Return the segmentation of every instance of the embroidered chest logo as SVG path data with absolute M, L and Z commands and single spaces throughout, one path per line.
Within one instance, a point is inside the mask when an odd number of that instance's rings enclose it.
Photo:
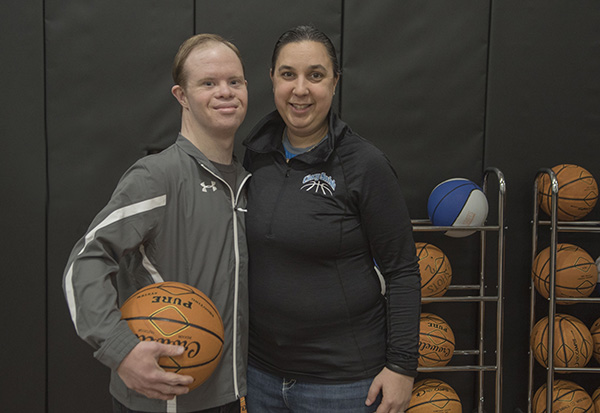
M 301 189 L 309 192 L 313 190 L 317 193 L 321 193 L 324 195 L 332 195 L 336 188 L 336 181 L 325 173 L 321 172 L 322 173 L 310 174 L 305 176 L 302 181 L 302 185 Z
M 211 183 L 210 185 L 206 185 L 204 181 L 200 183 L 202 187 L 202 192 L 208 192 L 209 189 L 212 189 L 213 192 L 217 190 L 215 181 L 211 181 Z

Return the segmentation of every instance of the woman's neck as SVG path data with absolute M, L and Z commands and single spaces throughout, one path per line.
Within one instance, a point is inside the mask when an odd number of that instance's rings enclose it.
M 307 135 L 293 134 L 295 133 L 288 128 L 286 129 L 287 136 L 290 143 L 293 147 L 300 148 L 305 148 L 314 146 L 320 142 L 327 135 L 328 131 L 328 125 L 326 124 L 316 132 Z

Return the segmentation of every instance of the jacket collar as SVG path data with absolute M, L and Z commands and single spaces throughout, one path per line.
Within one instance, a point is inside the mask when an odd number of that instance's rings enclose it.
M 198 164 L 202 165 L 208 169 L 215 174 L 220 175 L 217 169 L 211 161 L 190 141 L 186 138 L 180 133 L 179 134 L 175 143 L 182 150 L 187 154 L 196 160 Z M 238 176 L 244 176 L 248 174 L 242 167 L 238 161 L 234 153 L 233 157 L 233 161 L 237 168 Z
M 278 153 L 285 154 L 282 142 L 283 132 L 285 128 L 285 123 L 277 111 L 273 111 L 263 118 L 253 129 L 243 143 L 249 150 L 260 153 L 280 152 Z M 311 151 L 298 155 L 297 159 L 309 164 L 319 163 L 327 160 L 349 129 L 348 125 L 341 120 L 331 109 L 328 115 L 329 128 L 328 137 Z
M 211 163 L 208 159 L 193 143 L 186 138 L 180 133 L 179 134 L 175 143 L 175 144 L 183 150 L 187 154 L 195 159 L 199 163 L 204 164 Z

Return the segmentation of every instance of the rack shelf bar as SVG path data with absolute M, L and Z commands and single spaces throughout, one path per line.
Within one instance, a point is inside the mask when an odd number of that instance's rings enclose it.
M 505 254 L 505 220 L 504 213 L 506 206 L 506 184 L 503 173 L 498 169 L 491 167 L 485 169 L 482 189 L 487 196 L 489 177 L 495 176 L 498 183 L 498 224 L 473 227 L 434 226 L 429 219 L 417 219 L 411 220 L 414 232 L 476 231 L 480 233 L 479 284 L 467 285 L 451 285 L 447 290 L 458 291 L 477 291 L 477 295 L 430 297 L 422 297 L 422 303 L 435 302 L 453 302 L 458 303 L 473 302 L 478 303 L 478 350 L 455 350 L 454 354 L 458 356 L 476 356 L 478 360 L 478 365 L 429 367 L 418 367 L 419 372 L 473 371 L 478 372 L 478 413 L 484 413 L 484 372 L 495 372 L 495 413 L 502 413 L 502 369 L 504 322 L 504 298 L 503 294 Z M 486 294 L 486 273 L 485 268 L 487 245 L 486 235 L 490 232 L 497 232 L 498 241 L 497 294 L 492 296 Z M 485 350 L 484 346 L 485 316 L 485 305 L 488 301 L 496 304 L 496 318 L 495 365 L 491 366 L 484 363 Z

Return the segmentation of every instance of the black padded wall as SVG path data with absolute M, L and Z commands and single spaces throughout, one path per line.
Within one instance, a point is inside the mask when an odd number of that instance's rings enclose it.
M 24 2 L 15 0 L 0 3 L 0 14 L 2 22 L 0 78 L 1 102 L 0 138 L 2 142 L 2 154 L 0 164 L 0 190 L 2 194 L 0 222 L 0 248 L 2 259 L 2 274 L 0 278 L 1 308 L 4 315 L 2 325 L 2 353 L 1 358 L 4 374 L 0 391 L 3 412 L 41 411 L 45 408 L 46 354 L 46 216 L 46 152 L 44 134 L 44 76 L 43 17 L 41 1 Z
M 48 351 L 50 355 L 48 367 L 48 412 L 89 411 L 105 412 L 111 410 L 108 392 L 108 369 L 93 359 L 93 349 L 76 336 L 62 291 L 62 276 L 67 257 L 76 240 L 83 235 L 92 218 L 108 200 L 119 178 L 128 167 L 149 150 L 165 147 L 175 140 L 179 127 L 179 106 L 171 94 L 171 63 L 180 43 L 194 33 L 193 2 L 170 3 L 140 0 L 124 2 L 114 0 L 105 2 L 48 0 L 45 9 L 47 56 L 46 64 L 48 112 L 47 135 L 50 195 L 48 225 L 49 258 L 48 263 Z
M 99 4 L 49 1 L 46 7 L 47 30 L 48 151 L 50 200 L 48 236 L 50 247 L 48 300 L 49 304 L 49 350 L 48 385 L 49 411 L 75 411 L 83 405 L 90 411 L 104 412 L 111 408 L 108 393 L 108 370 L 92 358 L 92 349 L 75 335 L 61 289 L 61 280 L 66 258 L 75 241 L 84 233 L 91 219 L 107 201 L 118 179 L 131 164 L 149 150 L 161 149 L 173 142 L 179 129 L 179 106 L 171 94 L 171 63 L 180 43 L 196 32 L 216 32 L 234 41 L 244 55 L 251 92 L 251 101 L 257 102 L 240 132 L 236 151 L 239 157 L 243 154 L 240 143 L 243 135 L 265 112 L 273 109 L 272 98 L 260 99 L 260 89 L 270 92 L 268 73 L 271 44 L 284 29 L 308 20 L 322 24 L 324 30 L 339 29 L 340 3 L 334 8 L 321 6 L 315 1 L 311 8 L 300 8 L 292 12 L 274 0 L 270 7 L 252 7 L 246 2 L 232 2 L 222 5 L 212 2 L 183 2 L 176 5 L 143 1 L 123 3 L 115 1 Z M 289 12 L 289 22 L 284 18 L 260 39 L 260 27 L 269 27 L 259 23 L 269 10 L 284 15 Z M 69 387 L 76 374 L 81 391 L 75 392 Z M 256 37 L 247 36 L 249 32 L 257 32 Z M 270 48 L 255 48 L 268 43 Z
M 426 218 L 426 205 L 429 191 L 442 180 L 454 177 L 464 177 L 480 183 L 483 165 L 482 161 L 487 59 L 487 44 L 489 12 L 487 2 L 454 1 L 450 2 L 423 2 L 419 1 L 389 2 L 383 7 L 375 7 L 367 2 L 347 1 L 344 16 L 342 113 L 355 130 L 374 142 L 388 155 L 398 172 L 413 218 Z
M 600 2 L 529 1 L 505 0 L 493 2 L 490 47 L 489 89 L 486 116 L 485 163 L 502 168 L 509 184 L 509 198 L 507 244 L 506 321 L 510 332 L 506 345 L 504 397 L 508 406 L 526 407 L 527 385 L 525 379 L 529 341 L 528 332 L 529 290 L 531 259 L 531 221 L 533 206 L 533 181 L 539 168 L 549 168 L 561 163 L 574 163 L 585 167 L 599 180 L 600 122 Z M 558 242 L 569 242 L 581 246 L 595 259 L 600 255 L 600 240 L 597 234 L 560 233 Z M 589 327 L 600 315 L 597 304 L 577 304 L 568 306 L 558 305 L 556 311 L 575 315 Z M 600 385 L 598 374 L 565 374 L 556 377 L 575 381 L 591 393 Z M 545 380 L 545 371 L 536 362 L 534 386 L 536 390 Z M 549 230 L 547 226 L 540 234 L 540 250 L 549 245 Z M 539 320 L 548 310 L 547 304 L 539 298 L 536 310 Z M 585 220 L 600 220 L 600 210 L 597 206 Z M 598 367 L 593 359 L 589 366 Z
M 343 40 L 343 68 L 341 109 L 343 118 L 356 131 L 373 142 L 387 154 L 396 170 L 413 220 L 427 218 L 427 200 L 432 188 L 446 179 L 460 177 L 470 179 L 481 184 L 483 167 L 484 121 L 489 20 L 489 6 L 487 2 L 454 1 L 450 2 L 424 2 L 418 1 L 388 2 L 385 7 L 373 7 L 372 3 L 348 0 L 345 4 Z M 434 244 L 443 250 L 452 264 L 454 284 L 477 284 L 478 238 L 449 239 L 438 233 L 415 233 L 415 240 Z M 456 335 L 456 350 L 472 350 L 477 348 L 476 304 L 432 303 L 423 306 L 423 311 L 439 315 L 447 321 Z M 476 375 L 468 373 L 422 374 L 420 378 L 435 377 L 448 381 L 461 396 L 464 412 L 475 408 L 473 394 Z M 469 364 L 475 360 L 463 358 L 456 363 Z M 487 380 L 494 380 L 489 374 Z
M 235 152 L 241 160 L 244 149 L 241 143 L 257 121 L 267 113 L 275 109 L 273 102 L 272 89 L 269 73 L 272 51 L 278 37 L 286 30 L 300 24 L 314 24 L 329 35 L 337 50 L 341 50 L 342 8 L 343 1 L 326 1 L 312 0 L 300 2 L 284 2 L 277 0 L 265 0 L 253 3 L 242 0 L 235 0 L 222 3 L 197 1 L 196 32 L 216 32 L 233 41 L 240 50 L 243 56 L 249 92 L 249 106 L 246 119 L 238 131 Z
M 351 127 L 384 150 L 397 170 L 412 218 L 426 218 L 426 202 L 431 189 L 442 180 L 461 176 L 481 183 L 483 169 L 492 165 L 504 171 L 508 186 L 506 320 L 504 410 L 508 412 L 526 408 L 526 364 L 528 343 L 531 189 L 536 170 L 564 162 L 579 163 L 599 178 L 597 133 L 600 128 L 600 49 L 600 7 L 596 2 L 496 1 L 479 2 L 383 1 L 373 4 L 357 0 L 290 2 L 267 0 L 261 2 L 192 0 L 166 3 L 144 0 L 98 2 L 65 0 L 49 0 L 34 2 L 5 2 L 0 6 L 2 27 L 2 137 L 5 150 L 2 164 L 3 214 L 2 256 L 9 276 L 3 277 L 3 311 L 23 310 L 24 317 L 7 321 L 15 339 L 6 343 L 4 363 L 14 375 L 15 388 L 1 390 L 6 411 L 109 412 L 108 371 L 93 358 L 92 349 L 75 335 L 61 288 L 64 265 L 73 245 L 108 198 L 125 169 L 148 151 L 164 148 L 174 140 L 179 127 L 179 108 L 171 93 L 170 64 L 180 42 L 196 32 L 218 32 L 233 41 L 243 53 L 249 86 L 250 107 L 236 143 L 236 155 L 243 156 L 242 139 L 260 117 L 274 108 L 268 71 L 272 47 L 282 31 L 297 24 L 313 23 L 329 35 L 338 49 L 344 73 L 334 103 Z M 456 280 L 471 282 L 477 279 L 477 238 L 453 240 L 440 234 L 415 234 L 415 239 L 431 241 L 452 257 Z M 471 347 L 475 307 L 450 309 L 459 348 Z M 458 389 L 467 412 L 475 406 L 473 375 L 443 373 Z M 600 253 L 599 241 L 577 233 L 567 239 L 585 247 L 596 258 Z M 591 391 L 600 384 L 596 375 L 573 375 Z M 567 311 L 583 311 L 583 318 L 589 325 L 598 309 L 576 305 Z M 430 304 L 423 310 L 445 314 L 446 307 Z M 600 219 L 598 207 L 589 219 Z M 20 297 L 26 294 L 28 302 L 25 308 Z

